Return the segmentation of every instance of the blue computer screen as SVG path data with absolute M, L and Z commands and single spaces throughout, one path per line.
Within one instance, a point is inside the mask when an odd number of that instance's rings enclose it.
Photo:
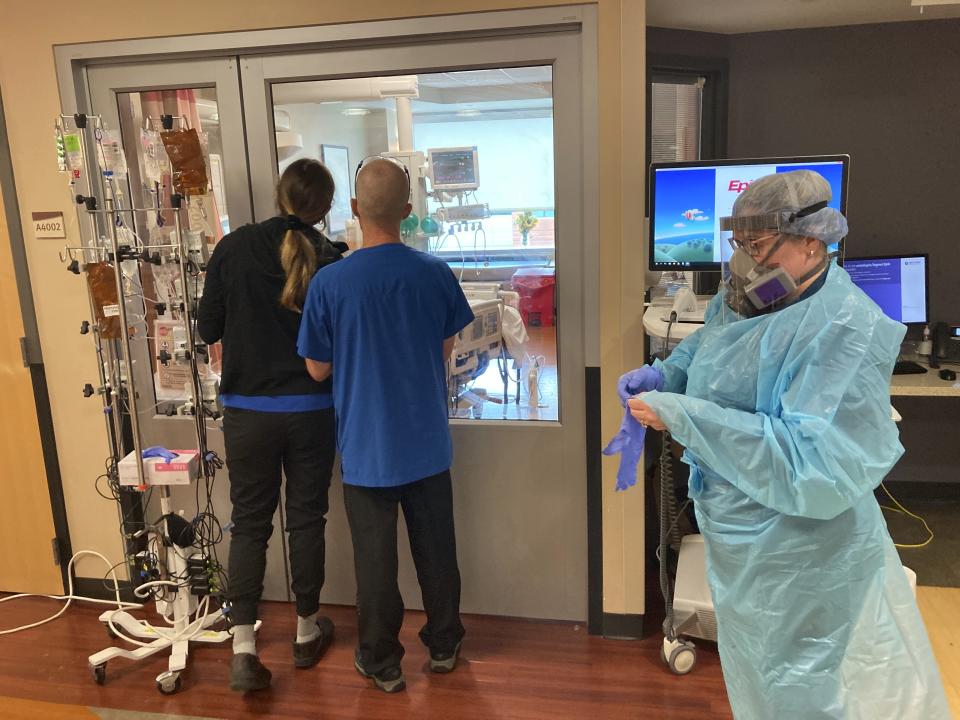
M 849 258 L 844 261 L 844 266 L 854 283 L 868 295 L 882 310 L 889 317 L 901 323 L 927 323 L 927 256 L 906 256 L 901 257 L 869 258 Z
M 728 241 L 730 233 L 719 229 L 719 217 L 731 215 L 734 201 L 753 180 L 769 174 L 802 169 L 811 169 L 823 175 L 831 185 L 832 197 L 829 205 L 843 211 L 844 162 L 840 158 L 821 161 L 798 158 L 796 162 L 780 160 L 760 161 L 745 161 L 741 164 L 726 163 L 714 165 L 699 163 L 694 166 L 667 167 L 653 166 L 651 176 L 651 233 L 652 240 L 651 267 L 655 269 L 683 268 L 704 269 L 727 260 L 733 252 Z

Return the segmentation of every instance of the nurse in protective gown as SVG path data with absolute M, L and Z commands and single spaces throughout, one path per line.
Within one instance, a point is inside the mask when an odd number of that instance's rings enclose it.
M 846 235 L 845 217 L 829 206 L 830 186 L 819 174 L 803 170 L 759 178 L 740 196 L 724 226 L 732 231 L 736 250 L 725 285 L 709 305 L 705 325 L 682 342 L 665 362 L 654 364 L 663 376 L 663 389 L 639 394 L 627 403 L 632 414 L 642 425 L 668 430 L 685 449 L 684 461 L 691 466 L 689 489 L 707 552 L 708 575 L 718 622 L 718 645 L 730 703 L 737 720 L 844 718 L 852 720 L 950 720 L 939 673 L 918 608 L 873 492 L 903 452 L 891 414 L 888 382 L 906 328 L 885 316 L 830 257 L 826 248 Z M 760 281 L 776 270 L 789 275 L 797 287 L 770 303 Z

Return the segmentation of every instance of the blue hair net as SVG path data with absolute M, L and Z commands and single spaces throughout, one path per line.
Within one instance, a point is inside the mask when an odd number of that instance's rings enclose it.
M 832 197 L 831 187 L 826 179 L 814 171 L 802 169 L 788 172 L 771 174 L 757 179 L 738 197 L 733 206 L 733 217 L 721 218 L 721 228 L 726 230 L 743 229 L 759 230 L 776 228 L 783 234 L 814 238 L 828 245 L 836 244 L 846 236 L 848 229 L 846 218 L 836 208 L 824 207 L 808 214 L 803 212 L 812 206 L 830 201 Z

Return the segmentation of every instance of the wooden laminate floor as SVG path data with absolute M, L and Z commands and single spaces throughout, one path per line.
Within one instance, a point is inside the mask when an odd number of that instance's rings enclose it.
M 337 639 L 326 657 L 312 670 L 296 670 L 291 663 L 289 643 L 296 629 L 292 605 L 264 602 L 260 654 L 275 676 L 272 690 L 247 697 L 230 692 L 226 686 L 230 655 L 229 646 L 194 648 L 180 694 L 162 697 L 155 688 L 154 677 L 166 667 L 165 657 L 158 656 L 139 663 L 112 660 L 104 687 L 94 684 L 85 657 L 107 645 L 108 639 L 97 618 L 102 608 L 75 604 L 64 617 L 43 627 L 0 638 L 0 697 L 62 704 L 57 706 L 11 700 L 0 701 L 0 717 L 19 720 L 100 717 L 125 720 L 151 713 L 210 718 L 314 718 L 382 720 L 403 718 L 485 720 L 499 719 L 538 720 L 646 718 L 692 720 L 731 718 L 715 646 L 699 642 L 699 664 L 690 676 L 673 677 L 659 661 L 659 635 L 640 641 L 617 641 L 588 636 L 583 625 L 471 616 L 464 617 L 467 632 L 461 664 L 453 674 L 441 676 L 428 673 L 426 651 L 415 638 L 423 613 L 408 612 L 401 639 L 408 649 L 404 662 L 408 691 L 388 697 L 356 674 L 351 663 L 357 633 L 353 608 L 325 607 L 337 626 Z M 919 587 L 918 597 L 954 715 L 960 719 L 960 588 Z M 60 606 L 50 601 L 29 599 L 3 605 L 0 620 L 4 628 L 25 624 L 50 615 Z M 115 713 L 86 714 L 86 707 L 115 709 Z M 63 704 L 78 706 L 73 712 Z
M 960 588 L 922 587 L 918 587 L 918 602 L 939 666 L 950 707 L 955 718 L 960 719 Z
M 43 627 L 0 638 L 0 696 L 132 711 L 218 718 L 314 718 L 380 720 L 404 718 L 483 720 L 499 719 L 636 718 L 694 720 L 730 718 L 716 649 L 702 648 L 699 667 L 688 677 L 675 677 L 659 662 L 659 637 L 637 642 L 609 640 L 588 636 L 583 625 L 468 616 L 463 619 L 467 630 L 461 664 L 452 675 L 433 675 L 426 668 L 428 655 L 415 636 L 423 620 L 422 613 L 408 612 L 401 638 L 408 650 L 403 665 L 408 688 L 405 693 L 387 696 L 358 675 L 352 666 L 356 636 L 355 610 L 341 607 L 325 607 L 337 626 L 337 637 L 327 656 L 312 670 L 296 670 L 291 663 L 290 642 L 295 632 L 293 605 L 264 602 L 264 624 L 258 646 L 262 659 L 274 673 L 272 689 L 246 698 L 227 689 L 230 647 L 193 647 L 181 693 L 163 697 L 155 688 L 155 676 L 166 668 L 166 659 L 158 655 L 139 663 L 111 660 L 104 687 L 94 684 L 85 657 L 110 642 L 97 619 L 102 607 L 74 605 L 65 616 Z M 52 615 L 58 605 L 50 601 L 29 599 L 2 605 L 0 624 L 7 628 Z

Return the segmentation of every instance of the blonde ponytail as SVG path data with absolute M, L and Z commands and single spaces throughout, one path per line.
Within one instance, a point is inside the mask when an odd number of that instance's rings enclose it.
M 335 191 L 334 180 L 329 170 L 321 163 L 312 159 L 302 158 L 290 164 L 281 175 L 276 190 L 277 209 L 286 217 L 287 227 L 280 249 L 280 261 L 286 277 L 284 286 L 279 299 L 280 305 L 297 313 L 302 311 L 309 284 L 318 267 L 318 253 L 306 232 L 311 231 L 311 226 L 321 223 L 330 211 Z
M 295 312 L 301 312 L 310 282 L 317 268 L 317 253 L 311 242 L 302 232 L 288 229 L 285 234 L 280 251 L 280 262 L 286 276 L 286 280 L 280 298 L 280 305 Z

